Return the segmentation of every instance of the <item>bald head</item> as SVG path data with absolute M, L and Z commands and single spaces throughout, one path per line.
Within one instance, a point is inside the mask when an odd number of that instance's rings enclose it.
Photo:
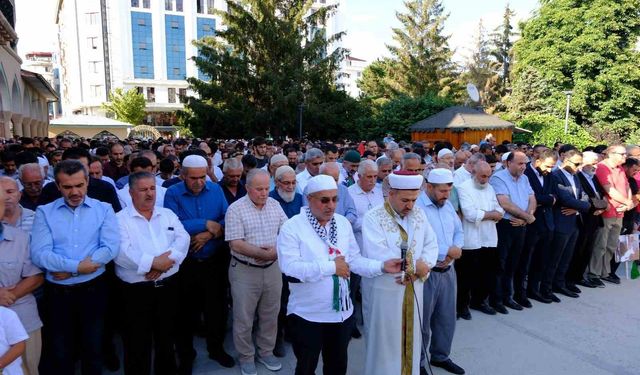
M 488 184 L 489 179 L 492 173 L 492 168 L 487 162 L 483 160 L 478 160 L 475 164 L 473 168 L 473 172 L 472 172 L 474 180 L 477 186 L 481 188 L 485 188 Z
M 327 162 L 323 164 L 322 164 L 320 168 L 320 174 L 327 175 L 333 177 L 336 182 L 339 180 L 340 168 L 339 164 L 336 162 Z

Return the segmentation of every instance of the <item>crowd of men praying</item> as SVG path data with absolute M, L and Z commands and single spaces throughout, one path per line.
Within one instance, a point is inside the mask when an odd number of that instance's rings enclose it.
M 296 374 L 314 374 L 321 354 L 326 375 L 346 374 L 348 342 L 365 335 L 367 350 L 363 374 L 424 374 L 428 363 L 459 375 L 466 372 L 450 358 L 457 319 L 472 320 L 472 311 L 491 315 L 511 313 L 580 297 L 581 288 L 609 288 L 619 284 L 619 236 L 637 234 L 640 172 L 640 146 L 598 145 L 582 149 L 558 142 L 552 147 L 497 141 L 490 133 L 483 141 L 454 148 L 449 142 L 396 142 L 390 135 L 379 141 L 272 141 L 259 136 L 249 140 L 185 139 L 118 139 L 18 138 L 0 142 L 0 374 L 98 374 L 123 368 L 125 374 L 191 374 L 198 354 L 229 368 L 237 366 L 243 375 L 257 375 L 257 364 L 273 371 L 280 370 L 290 342 L 296 359 Z M 416 333 L 404 331 L 406 307 L 416 297 Z M 384 290 L 395 283 L 402 291 L 378 303 Z M 205 339 L 206 353 L 198 353 L 193 339 L 199 336 Z M 392 275 L 391 284 L 375 284 L 383 275 Z M 397 234 L 397 240 L 385 238 L 385 231 Z M 386 332 L 398 322 L 398 332 Z M 230 334 L 233 350 L 224 340 Z M 406 350 L 415 354 L 407 361 Z M 122 339 L 123 351 L 115 343 Z

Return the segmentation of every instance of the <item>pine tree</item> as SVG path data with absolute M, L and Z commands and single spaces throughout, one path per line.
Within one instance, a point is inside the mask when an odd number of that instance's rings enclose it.
M 270 133 L 275 136 L 297 135 L 299 106 L 304 105 L 304 122 L 306 127 L 323 126 L 327 129 L 340 125 L 339 118 L 347 109 L 348 98 L 342 93 L 337 92 L 335 83 L 339 66 L 347 51 L 341 48 L 330 50 L 331 46 L 341 38 L 342 34 L 326 36 L 323 26 L 331 13 L 336 12 L 336 6 L 328 6 L 313 11 L 311 0 L 227 0 L 227 12 L 218 12 L 225 26 L 216 35 L 196 42 L 200 54 L 195 59 L 197 67 L 208 79 L 188 78 L 189 86 L 198 94 L 187 99 L 185 110 L 181 114 L 186 124 L 199 136 L 235 137 Z
M 474 48 L 465 66 L 466 70 L 464 74 L 463 79 L 476 85 L 479 89 L 481 93 L 481 101 L 483 105 L 488 106 L 494 104 L 495 99 L 494 86 L 495 82 L 494 75 L 495 64 L 491 57 L 490 44 L 487 38 L 486 31 L 483 25 L 483 21 L 480 20 L 477 34 L 475 38 Z
M 496 61 L 495 69 L 499 76 L 499 81 L 500 85 L 498 89 L 501 96 L 505 95 L 510 91 L 512 61 L 513 55 L 513 39 L 517 34 L 513 29 L 512 20 L 516 13 L 510 7 L 508 3 L 505 8 L 502 24 L 496 28 L 491 36 L 492 42 L 492 49 L 491 53 Z
M 426 94 L 447 91 L 452 80 L 454 66 L 451 64 L 452 52 L 448 45 L 449 37 L 444 35 L 444 24 L 448 16 L 445 12 L 441 0 L 408 0 L 403 3 L 407 9 L 406 13 L 397 12 L 396 15 L 404 27 L 393 29 L 393 38 L 398 45 L 388 45 L 387 47 L 398 64 L 397 71 L 398 76 L 396 83 L 400 93 L 416 97 Z

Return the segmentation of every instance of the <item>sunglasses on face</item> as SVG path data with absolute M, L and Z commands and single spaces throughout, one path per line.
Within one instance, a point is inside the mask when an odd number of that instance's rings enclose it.
M 330 202 L 336 203 L 338 201 L 338 197 L 336 196 L 332 197 L 324 197 L 318 198 L 321 203 L 323 204 L 327 204 Z

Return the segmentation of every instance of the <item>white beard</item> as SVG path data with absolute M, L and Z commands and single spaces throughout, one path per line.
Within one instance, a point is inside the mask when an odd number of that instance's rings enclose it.
M 285 202 L 289 203 L 293 201 L 295 197 L 295 191 L 290 193 L 282 190 L 281 189 L 277 189 L 277 191 L 280 196 Z

